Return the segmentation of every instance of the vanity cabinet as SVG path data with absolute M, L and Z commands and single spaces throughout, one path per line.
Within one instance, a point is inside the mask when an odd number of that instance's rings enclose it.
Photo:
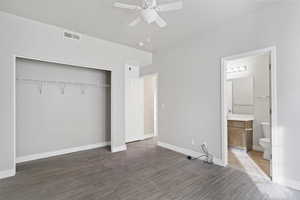
M 232 120 L 228 120 L 228 143 L 229 147 L 241 149 L 247 151 L 248 151 L 252 150 L 253 142 L 253 120 L 245 121 Z

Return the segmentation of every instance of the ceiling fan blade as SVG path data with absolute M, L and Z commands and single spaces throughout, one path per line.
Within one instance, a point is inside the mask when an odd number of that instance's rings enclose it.
M 167 24 L 164 19 L 163 19 L 158 15 L 155 21 L 158 26 L 162 28 L 166 26 L 167 26 Z
M 157 0 L 152 0 L 152 7 L 154 7 L 154 9 L 157 5 Z
M 114 5 L 114 7 L 125 9 L 136 10 L 138 10 L 143 9 L 139 6 L 135 5 L 131 5 L 118 2 L 116 2 L 112 5 Z
M 178 1 L 178 2 L 171 3 L 159 5 L 157 8 L 157 11 L 162 12 L 170 11 L 175 10 L 179 10 L 183 8 L 183 3 L 182 1 Z
M 137 24 L 141 22 L 141 18 L 139 17 L 138 17 L 130 23 L 129 22 L 129 26 L 133 27 L 137 25 Z

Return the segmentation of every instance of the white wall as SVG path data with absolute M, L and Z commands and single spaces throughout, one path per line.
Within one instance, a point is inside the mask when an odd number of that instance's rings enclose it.
M 15 155 L 14 144 L 15 121 L 14 106 L 15 93 L 14 92 L 14 68 L 15 60 L 14 55 L 66 64 L 77 66 L 89 67 L 99 69 L 107 69 L 112 71 L 112 86 L 111 90 L 112 96 L 112 122 L 111 139 L 113 148 L 121 146 L 125 144 L 124 125 L 124 67 L 125 63 L 133 63 L 141 65 L 141 66 L 151 64 L 152 60 L 152 54 L 114 43 L 82 35 L 79 41 L 70 40 L 63 37 L 64 29 L 53 26 L 47 25 L 0 12 L 0 24 L 1 28 L 0 37 L 0 89 L 1 93 L 0 114 L 0 171 L 3 176 L 14 174 L 14 159 Z
M 300 188 L 300 157 L 294 154 L 300 150 L 299 144 L 300 139 L 299 126 L 300 109 L 299 105 L 300 95 L 299 84 L 300 62 L 299 58 L 300 46 L 300 28 L 299 24 L 300 12 L 300 2 L 290 3 L 279 3 L 245 17 L 238 18 L 202 35 L 198 35 L 165 50 L 154 54 L 154 60 L 151 67 L 144 67 L 142 74 L 158 72 L 159 76 L 158 100 L 159 104 L 159 141 L 200 152 L 199 144 L 206 141 L 210 150 L 217 157 L 221 159 L 221 58 L 249 51 L 272 46 L 277 46 L 277 59 L 278 69 L 277 74 L 278 94 L 278 121 L 279 129 L 278 136 L 279 140 L 275 141 L 275 148 L 278 152 L 278 182 Z M 190 144 L 193 138 L 196 143 L 195 147 Z M 164 103 L 166 108 L 161 108 Z
M 155 87 L 156 77 L 152 75 L 147 76 L 143 77 L 144 81 L 144 134 L 148 136 L 150 135 L 154 136 L 155 124 L 154 124 L 155 98 L 154 100 L 155 91 Z
M 16 150 L 17 158 L 31 155 L 90 145 L 97 144 L 104 144 L 110 141 L 110 87 L 86 87 L 83 94 L 79 86 L 67 84 L 63 95 L 58 84 L 45 84 L 42 88 L 42 93 L 40 93 L 37 83 L 18 80 L 16 87 Z M 52 63 L 36 61 L 24 59 L 17 59 L 16 72 L 17 79 L 28 79 L 84 83 L 97 84 L 110 84 L 110 72 L 108 71 L 75 67 Z
M 262 149 L 259 144 L 259 139 L 263 137 L 262 127 L 260 125 L 261 122 L 270 122 L 270 116 L 269 112 L 270 106 L 270 76 L 269 71 L 270 55 L 260 55 L 232 61 L 228 62 L 228 65 L 246 65 L 249 69 L 245 72 L 235 73 L 231 73 L 227 74 L 228 81 L 233 81 L 233 86 L 242 89 L 243 93 L 236 94 L 236 96 L 241 96 L 247 93 L 253 93 L 253 95 L 247 95 L 251 97 L 252 105 L 243 106 L 235 104 L 235 100 L 233 97 L 233 113 L 238 114 L 253 114 L 255 119 L 254 121 L 253 142 L 253 147 L 255 150 L 262 151 Z M 245 79 L 249 78 L 254 81 L 250 92 L 250 88 L 246 89 L 240 87 L 238 80 Z

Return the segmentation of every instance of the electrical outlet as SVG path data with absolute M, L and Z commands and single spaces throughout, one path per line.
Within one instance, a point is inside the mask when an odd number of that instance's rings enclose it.
M 191 142 L 193 146 L 194 144 L 195 146 L 195 142 L 193 138 Z

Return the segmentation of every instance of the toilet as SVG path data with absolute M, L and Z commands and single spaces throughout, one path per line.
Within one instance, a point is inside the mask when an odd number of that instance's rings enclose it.
M 263 138 L 261 138 L 259 139 L 259 143 L 262 147 L 264 151 L 263 158 L 267 160 L 270 160 L 271 158 L 271 130 L 270 123 L 268 122 L 262 122 L 261 125 L 263 133 Z

